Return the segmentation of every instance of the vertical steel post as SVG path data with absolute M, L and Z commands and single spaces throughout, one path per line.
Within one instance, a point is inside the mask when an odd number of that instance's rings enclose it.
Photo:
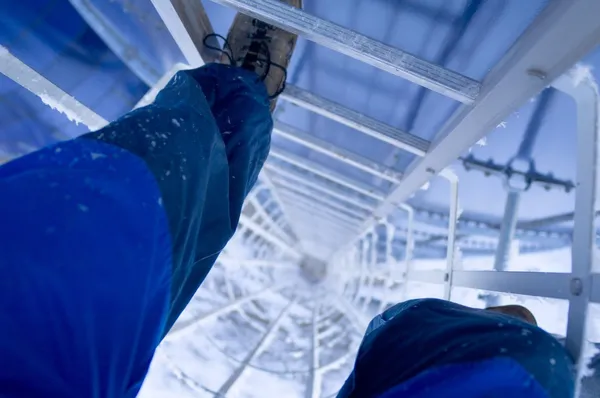
M 580 379 L 587 367 L 586 358 L 582 354 L 586 345 L 586 339 L 589 303 L 592 292 L 592 277 L 595 243 L 595 215 L 597 180 L 598 176 L 599 130 L 600 123 L 598 87 L 590 72 L 586 73 L 576 67 L 573 75 L 565 75 L 558 79 L 552 86 L 574 97 L 577 107 L 577 174 L 572 252 L 572 266 L 566 342 L 566 348 L 576 360 L 578 365 L 578 381 Z M 577 382 L 577 389 L 581 385 Z
M 440 172 L 440 176 L 449 181 L 450 185 L 450 209 L 448 223 L 447 253 L 446 256 L 446 268 L 444 290 L 444 300 L 450 300 L 451 294 L 453 270 L 454 262 L 455 258 L 456 232 L 458 217 L 458 178 L 456 174 L 449 169 L 445 169 Z
M 320 344 L 318 333 L 318 317 L 320 310 L 320 304 L 316 301 L 312 314 L 312 324 L 311 347 L 310 367 L 309 374 L 309 379 L 307 383 L 307 388 L 305 394 L 305 398 L 319 398 L 321 395 L 321 372 L 316 371 L 318 370 L 320 364 L 319 360 Z
M 494 265 L 494 270 L 499 271 L 505 271 L 508 263 L 513 239 L 518 219 L 518 212 L 521 193 L 516 191 L 510 191 L 507 195 L 498 243 L 495 254 Z M 494 294 L 489 297 L 486 301 L 488 307 L 500 305 L 499 296 Z

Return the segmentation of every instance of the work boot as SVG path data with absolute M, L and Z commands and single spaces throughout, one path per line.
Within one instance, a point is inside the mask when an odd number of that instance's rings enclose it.
M 537 321 L 533 314 L 526 308 L 520 305 L 506 305 L 502 306 L 489 307 L 485 309 L 489 311 L 501 313 L 507 315 L 512 316 L 526 322 L 537 326 Z
M 238 13 L 235 18 L 227 36 L 227 41 L 231 57 L 226 52 L 222 54 L 221 62 L 231 62 L 235 65 L 254 72 L 258 74 L 265 84 L 271 100 L 271 112 L 275 109 L 277 96 L 284 90 L 287 73 L 286 69 L 289 63 L 297 41 L 297 35 L 288 32 L 246 15 Z M 280 0 L 296 8 L 302 8 L 302 0 Z

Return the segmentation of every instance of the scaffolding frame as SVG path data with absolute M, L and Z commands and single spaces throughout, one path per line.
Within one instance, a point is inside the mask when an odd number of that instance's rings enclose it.
M 598 88 L 590 77 L 576 82 L 566 71 L 600 43 L 600 3 L 594 0 L 558 0 L 550 2 L 482 83 L 339 26 L 273 0 L 212 0 L 301 35 L 312 41 L 391 73 L 463 103 L 431 143 L 290 85 L 282 95 L 283 99 L 419 156 L 403 175 L 317 140 L 302 132 L 292 131 L 279 124 L 276 133 L 359 169 L 394 182 L 394 188 L 390 194 L 379 193 L 313 162 L 277 148 L 270 151 L 273 157 L 373 200 L 377 205 L 342 193 L 309 177 L 297 174 L 294 178 L 337 199 L 372 212 L 369 218 L 353 226 L 359 232 L 329 259 L 332 267 L 339 270 L 356 260 L 355 253 L 360 252 L 359 282 L 374 265 L 372 254 L 366 261 L 363 248 L 373 246 L 374 228 L 408 198 L 437 175 L 447 178 L 451 185 L 451 207 L 448 222 L 446 270 L 428 271 L 411 270 L 410 263 L 413 251 L 412 230 L 414 211 L 408 207 L 410 239 L 406 239 L 406 280 L 444 285 L 444 298 L 450 299 L 452 287 L 466 287 L 491 291 L 569 300 L 566 347 L 578 362 L 578 373 L 582 374 L 586 365 L 583 361 L 589 303 L 600 303 L 600 274 L 594 272 L 595 227 L 598 148 L 599 141 Z M 463 271 L 454 269 L 458 216 L 458 180 L 447 168 L 450 163 L 489 132 L 509 114 L 549 85 L 572 97 L 577 104 L 577 182 L 574 220 L 571 273 L 512 272 L 500 271 Z M 0 47 L 0 71 L 47 103 L 60 105 L 60 110 L 69 115 L 79 115 L 79 120 L 93 130 L 106 124 L 105 120 Z M 182 20 L 182 3 L 175 0 L 152 0 L 161 17 L 190 64 L 195 67 L 204 63 L 191 23 Z M 297 208 L 299 214 L 310 214 L 314 217 L 330 216 L 343 228 L 349 226 L 341 212 L 326 206 L 317 207 L 314 203 L 305 203 L 308 207 L 297 205 L 298 196 L 281 195 L 277 181 L 293 181 L 293 172 L 267 166 L 268 174 L 261 178 L 271 188 L 271 195 L 287 216 L 289 208 Z M 244 229 L 279 249 L 287 256 L 299 260 L 304 254 L 287 235 L 275 227 L 278 221 L 265 211 L 258 212 L 266 220 L 267 227 L 242 214 L 240 223 Z M 272 291 L 284 289 L 285 285 L 274 285 L 255 293 L 248 294 L 210 313 L 175 325 L 168 337 L 180 335 L 205 321 L 229 312 L 243 304 Z M 360 332 L 369 320 L 342 296 L 336 301 Z M 318 363 L 319 341 L 314 339 L 313 364 Z M 266 333 L 270 334 L 280 318 L 286 314 L 287 306 Z M 395 267 L 389 266 L 384 275 L 396 277 Z M 386 250 L 386 262 L 395 262 L 390 250 Z M 313 331 L 319 316 L 316 308 L 313 313 Z M 317 387 L 313 385 L 309 395 L 314 398 Z M 354 298 L 362 297 L 357 289 Z M 392 239 L 385 244 L 391 248 Z M 383 309 L 388 303 L 379 303 Z M 386 224 L 389 231 L 395 228 Z

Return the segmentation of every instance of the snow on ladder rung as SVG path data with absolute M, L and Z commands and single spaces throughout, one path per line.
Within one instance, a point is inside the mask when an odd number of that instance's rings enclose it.
M 422 138 L 408 133 L 367 116 L 361 113 L 345 107 L 339 104 L 292 85 L 286 85 L 286 90 L 279 96 L 284 100 L 357 130 L 365 134 L 412 153 L 418 156 L 425 156 L 430 146 L 430 142 Z
M 324 20 L 276 0 L 211 0 L 217 3 L 234 8 L 238 11 L 291 32 L 301 35 L 307 39 L 393 74 L 446 96 L 467 104 L 472 104 L 479 94 L 481 84 L 477 81 L 455 72 L 421 59 L 411 54 L 395 48 L 328 21 Z
M 11 54 L 5 47 L 0 46 L 0 72 L 21 86 L 40 98 L 43 103 L 53 109 L 63 114 L 71 121 L 77 124 L 81 123 L 88 127 L 91 131 L 104 127 L 108 122 L 54 84 L 45 78 L 36 71 Z
M 345 187 L 377 200 L 383 200 L 384 196 L 375 189 L 360 182 L 348 179 L 347 177 L 331 170 L 312 161 L 279 148 L 271 148 L 270 152 L 270 156 L 281 160 L 292 165 L 310 172 L 311 173 L 331 181 L 337 184 Z
M 299 144 L 350 165 L 358 169 L 392 182 L 397 184 L 401 179 L 401 173 L 391 169 L 386 166 L 370 160 L 359 155 L 334 145 L 310 134 L 301 131 L 289 125 L 279 122 L 275 122 L 274 133 Z

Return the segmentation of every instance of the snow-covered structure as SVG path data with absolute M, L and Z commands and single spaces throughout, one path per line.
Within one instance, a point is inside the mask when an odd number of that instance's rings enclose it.
M 600 4 L 595 0 L 466 1 L 304 0 L 304 11 L 288 9 L 274 0 L 130 0 L 0 1 L 0 56 L 0 163 L 55 141 L 73 137 L 100 126 L 132 108 L 149 102 L 175 71 L 212 61 L 214 54 L 201 47 L 195 33 L 201 23 L 225 34 L 237 10 L 301 34 L 277 112 L 271 155 L 244 208 L 239 229 L 200 290 L 158 350 L 141 397 L 333 397 L 352 368 L 359 340 L 370 318 L 396 302 L 415 297 L 440 297 L 473 306 L 516 302 L 529 306 L 544 329 L 560 337 L 580 364 L 581 396 L 598 396 L 600 363 L 595 344 L 600 342 L 600 279 L 597 273 L 598 87 L 600 56 Z

